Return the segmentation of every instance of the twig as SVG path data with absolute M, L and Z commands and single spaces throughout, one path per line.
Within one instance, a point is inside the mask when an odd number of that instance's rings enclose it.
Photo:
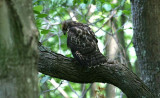
M 89 5 L 88 9 L 85 15 L 85 19 L 87 22 L 87 17 L 90 11 L 91 7 L 91 5 Z
M 131 40 L 129 43 L 126 47 L 127 50 L 133 41 L 133 36 Z
M 84 90 L 84 92 L 82 92 L 82 96 L 79 98 L 83 98 L 84 96 L 92 86 L 93 82 L 92 85 L 91 83 L 87 90 Z
M 60 87 L 63 82 L 62 80 L 59 85 L 59 86 L 56 87 L 56 88 L 43 91 L 42 94 L 47 92 L 54 91 L 54 92 Z
M 111 14 L 106 22 L 98 29 L 95 33 L 97 32 L 104 27 L 105 23 L 106 25 L 110 19 L 115 15 L 117 11 L 112 11 Z
M 78 98 L 80 97 L 76 91 L 74 90 L 69 82 L 70 81 L 67 81 L 69 86 L 74 93 L 78 96 Z
M 60 36 L 62 35 L 59 31 L 58 34 L 57 33 L 58 36 L 59 42 L 59 46 L 60 54 L 62 50 L 61 47 L 61 40 Z
M 46 41 L 50 38 L 56 35 L 57 34 L 54 34 L 50 32 L 49 31 L 48 38 L 47 36 L 44 40 L 40 41 L 42 43 Z
M 60 84 L 56 83 L 57 82 L 53 79 L 52 78 L 50 82 L 54 85 L 52 86 L 59 87 L 57 88 L 60 93 L 65 97 L 63 98 L 69 98 L 66 92 L 61 88 L 60 89 L 60 85 L 63 83 Z

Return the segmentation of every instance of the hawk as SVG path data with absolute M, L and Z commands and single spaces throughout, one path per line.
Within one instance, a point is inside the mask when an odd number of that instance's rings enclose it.
M 80 63 L 80 65 L 84 66 L 93 67 L 100 65 L 106 62 L 106 58 L 105 57 L 99 50 L 98 45 L 97 46 L 98 40 L 96 38 L 94 33 L 88 25 L 80 23 L 73 21 L 67 21 L 63 22 L 62 26 L 62 30 L 65 36 L 66 32 L 67 34 L 67 47 L 71 49 L 72 54 L 76 60 Z

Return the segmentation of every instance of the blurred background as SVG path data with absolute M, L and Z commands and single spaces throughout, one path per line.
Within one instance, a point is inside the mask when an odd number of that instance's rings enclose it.
M 61 27 L 61 23 L 67 20 L 71 20 L 87 24 L 93 29 L 98 40 L 98 45 L 101 52 L 107 57 L 105 58 L 115 59 L 124 64 L 128 67 L 139 76 L 139 73 L 137 69 L 136 56 L 132 41 L 133 32 L 132 28 L 132 24 L 131 9 L 130 0 L 33 0 L 33 6 L 36 24 L 39 31 L 40 32 L 39 37 L 39 41 L 46 47 L 47 47 L 53 51 L 59 53 L 68 57 L 73 57 L 70 50 L 67 47 L 67 36 L 62 33 Z M 40 93 L 39 97 L 42 98 L 126 98 L 125 94 L 121 90 L 114 86 L 106 83 L 101 83 L 83 84 L 75 83 L 55 78 L 40 73 L 38 74 L 39 80 L 39 89 Z

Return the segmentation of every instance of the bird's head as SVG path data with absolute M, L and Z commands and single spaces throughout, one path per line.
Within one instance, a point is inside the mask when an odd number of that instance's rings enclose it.
M 76 25 L 77 23 L 75 21 L 71 21 L 67 20 L 69 21 L 64 21 L 62 24 L 62 31 L 64 35 L 66 34 L 69 29 L 70 28 Z

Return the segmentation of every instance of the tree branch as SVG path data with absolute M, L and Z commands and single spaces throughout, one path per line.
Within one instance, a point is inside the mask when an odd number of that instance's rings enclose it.
M 140 80 L 138 76 L 137 76 L 130 70 L 125 66 L 116 61 L 110 61 L 108 60 L 105 64 L 95 68 L 89 68 L 80 66 L 73 58 L 69 58 L 64 56 L 60 54 L 55 53 L 47 49 L 43 46 L 40 43 L 39 46 L 39 59 L 38 68 L 39 72 L 43 73 L 52 77 L 53 77 L 70 81 L 78 83 L 89 83 L 98 82 L 109 83 L 114 85 L 118 87 L 126 94 L 128 98 L 154 98 L 154 97 L 146 85 Z

